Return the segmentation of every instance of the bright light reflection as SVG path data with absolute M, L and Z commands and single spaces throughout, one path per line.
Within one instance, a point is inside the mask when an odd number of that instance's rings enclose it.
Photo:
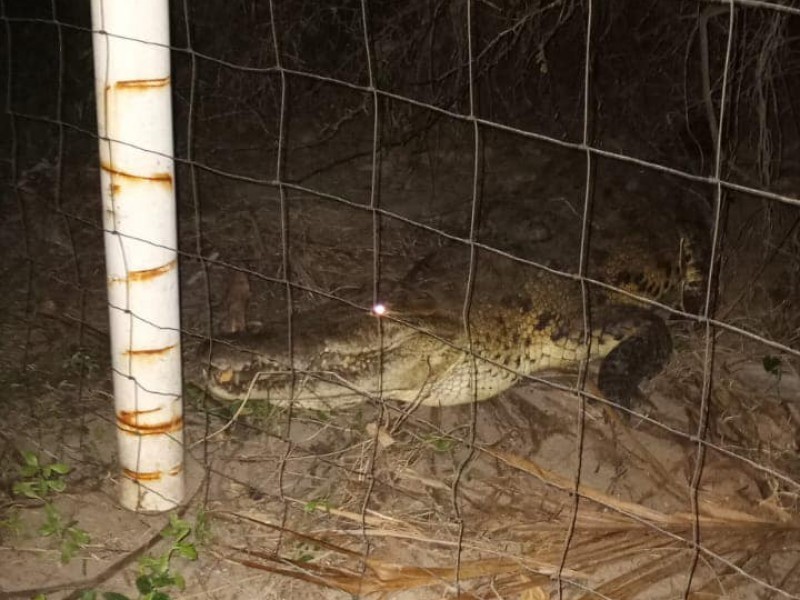
M 385 305 L 381 303 L 376 303 L 372 308 L 372 314 L 376 316 L 382 316 L 387 313 L 387 309 Z

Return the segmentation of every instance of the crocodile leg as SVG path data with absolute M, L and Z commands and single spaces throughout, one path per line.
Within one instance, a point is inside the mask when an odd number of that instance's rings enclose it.
M 670 357 L 672 350 L 672 340 L 667 326 L 659 316 L 647 310 L 628 307 L 624 313 L 617 310 L 612 310 L 601 318 L 600 324 L 605 332 L 622 337 L 620 342 L 600 363 L 598 378 L 598 388 L 609 399 L 626 408 L 630 408 L 632 398 L 642 382 L 660 372 Z

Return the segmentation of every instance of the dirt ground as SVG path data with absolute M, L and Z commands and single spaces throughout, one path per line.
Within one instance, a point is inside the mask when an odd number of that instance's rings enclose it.
M 283 411 L 252 403 L 231 423 L 232 408 L 203 397 L 197 346 L 231 318 L 226 296 L 237 272 L 246 274 L 253 295 L 246 318 L 253 324 L 283 318 L 284 286 L 262 278 L 282 277 L 281 234 L 287 232 L 293 282 L 368 305 L 372 291 L 374 224 L 369 210 L 373 158 L 369 127 L 318 139 L 310 122 L 285 164 L 285 179 L 330 195 L 322 198 L 297 189 L 287 190 L 288 228 L 283 228 L 276 188 L 198 169 L 195 191 L 185 164 L 178 167 L 184 342 L 188 502 L 179 514 L 193 526 L 197 561 L 174 558 L 170 567 L 185 578 L 185 590 L 168 589 L 171 598 L 260 599 L 378 597 L 407 598 L 550 598 L 561 585 L 566 598 L 664 599 L 682 597 L 691 576 L 691 598 L 799 598 L 800 594 L 797 444 L 800 389 L 796 358 L 741 333 L 671 318 L 676 351 L 667 369 L 646 385 L 631 419 L 546 384 L 530 382 L 483 404 L 443 410 L 421 408 L 410 414 L 389 403 L 328 414 Z M 59 212 L 52 211 L 55 164 L 34 158 L 21 164 L 18 201 L 3 203 L 1 272 L 5 281 L 0 322 L 0 375 L 4 391 L 0 409 L 0 597 L 70 598 L 83 588 L 134 594 L 138 559 L 166 549 L 160 535 L 169 517 L 134 514 L 119 507 L 113 405 L 108 374 L 106 313 L 96 168 L 90 160 L 92 140 L 75 139 L 64 172 Z M 477 241 L 500 250 L 567 270 L 578 268 L 585 175 L 584 156 L 491 132 L 486 135 Z M 468 236 L 474 187 L 471 128 L 444 122 L 417 140 L 386 148 L 381 154 L 380 206 L 388 215 L 381 220 L 380 276 L 394 278 L 447 235 Z M 796 283 L 798 248 L 787 245 L 761 255 L 754 221 L 746 219 L 760 200 L 731 196 L 720 279 L 717 317 L 724 322 L 798 350 Z M 682 182 L 632 166 L 602 160 L 595 166 L 589 275 L 596 256 L 613 251 L 620 227 L 658 229 L 689 202 L 706 219 L 714 188 Z M 23 449 L 70 466 L 66 490 L 51 497 L 61 516 L 89 534 L 90 542 L 62 565 L 57 541 L 38 532 L 47 517 L 41 502 L 13 494 Z M 246 177 L 254 165 L 270 165 L 271 149 L 247 147 L 197 158 L 214 168 Z M 704 374 L 711 355 L 708 427 L 702 430 L 702 457 L 697 454 Z M 320 300 L 300 290 L 293 297 L 299 309 L 309 309 Z M 791 234 L 791 215 L 772 222 Z M 554 377 L 561 386 L 576 386 L 574 375 Z

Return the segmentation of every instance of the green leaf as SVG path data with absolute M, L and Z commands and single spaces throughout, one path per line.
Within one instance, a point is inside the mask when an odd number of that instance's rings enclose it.
M 153 590 L 171 585 L 173 580 L 172 575 L 167 571 L 162 572 L 157 572 L 150 575 L 150 582 Z
M 320 499 L 315 499 L 307 502 L 304 506 L 304 512 L 313 512 L 317 510 L 322 510 L 329 511 L 331 507 L 330 503 L 327 499 L 324 498 Z
M 434 451 L 439 452 L 448 452 L 453 448 L 454 444 L 454 440 L 447 437 L 432 435 L 425 440 L 432 447 Z
M 169 557 L 166 555 L 155 557 L 147 554 L 140 559 L 140 564 L 142 571 L 150 573 L 151 576 L 164 572 L 168 569 L 169 563 Z
M 128 596 L 120 593 L 114 592 L 105 592 L 101 595 L 103 595 L 104 600 L 132 600 Z
M 68 531 L 70 537 L 74 543 L 82 547 L 83 547 L 89 544 L 91 540 L 90 535 L 85 530 L 78 528 L 71 527 Z
M 183 543 L 176 546 L 176 549 L 181 556 L 189 560 L 193 561 L 198 558 L 198 553 L 196 548 L 193 544 Z
M 27 466 L 32 467 L 38 468 L 39 464 L 39 460 L 37 455 L 30 451 L 23 451 L 22 453 L 24 462 Z
M 167 594 L 161 591 L 155 591 L 151 596 L 151 600 L 170 600 L 170 596 Z
M 80 600 L 96 600 L 97 593 L 96 590 L 91 589 L 89 590 L 83 590 L 79 596 Z
M 180 591 L 184 590 L 186 586 L 184 577 L 179 573 L 175 573 L 173 578 L 174 580 L 174 584 Z
M 63 492 L 66 488 L 66 481 L 59 479 L 54 480 L 47 481 L 47 486 L 51 490 L 58 493 Z
M 148 594 L 153 590 L 153 586 L 150 577 L 146 575 L 141 575 L 136 578 L 135 585 L 140 594 Z
M 211 538 L 211 526 L 207 514 L 201 510 L 197 515 L 194 527 L 194 540 L 201 545 L 208 543 Z
M 74 556 L 78 549 L 72 544 L 68 542 L 63 542 L 61 548 L 60 560 L 62 564 L 66 564 L 70 562 Z
M 67 465 L 62 463 L 54 463 L 49 466 L 53 471 L 61 475 L 64 475 L 70 472 L 71 468 Z
M 191 525 L 186 521 L 180 519 L 173 513 L 170 517 L 170 524 L 166 527 L 162 533 L 162 537 L 171 538 L 178 542 L 184 539 L 191 531 Z
M 156 565 L 157 560 L 153 557 L 149 555 L 145 555 L 140 557 L 139 561 L 140 571 L 144 572 L 156 570 L 155 563 Z
M 33 466 L 28 465 L 20 467 L 19 471 L 21 476 L 25 478 L 30 478 L 38 476 L 40 470 L 38 466 Z
M 37 494 L 35 490 L 32 482 L 27 482 L 23 481 L 14 483 L 12 490 L 15 495 L 22 495 L 29 498 L 34 499 L 41 499 L 39 494 Z

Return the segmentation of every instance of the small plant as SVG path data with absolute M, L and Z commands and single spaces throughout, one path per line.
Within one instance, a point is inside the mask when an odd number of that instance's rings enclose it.
M 23 529 L 23 524 L 18 511 L 14 511 L 8 513 L 0 518 L 0 534 L 5 531 L 9 533 L 9 535 L 14 536 L 19 535 Z M 0 535 L 0 540 L 2 539 L 2 535 Z
M 192 561 L 197 559 L 197 550 L 193 543 L 189 542 L 187 538 L 191 532 L 191 525 L 171 514 L 169 526 L 162 533 L 162 537 L 172 540 L 168 550 L 159 557 L 145 556 L 140 559 L 140 573 L 136 580 L 136 587 L 140 594 L 140 600 L 165 600 L 170 597 L 163 591 L 173 586 L 181 590 L 185 588 L 185 582 L 181 574 L 170 569 L 170 565 L 173 556 L 177 555 Z
M 317 499 L 309 501 L 304 505 L 304 511 L 308 513 L 314 512 L 318 510 L 323 510 L 326 512 L 330 512 L 331 505 L 328 500 L 323 498 L 324 499 Z
M 205 545 L 210 541 L 212 536 L 211 529 L 211 525 L 206 512 L 204 510 L 200 510 L 195 519 L 195 524 L 193 532 L 193 537 L 197 544 L 201 545 Z
M 23 450 L 22 454 L 24 463 L 19 469 L 21 480 L 14 483 L 13 490 L 14 494 L 25 496 L 29 498 L 43 500 L 52 493 L 60 493 L 66 489 L 66 481 L 65 476 L 69 473 L 70 469 L 66 464 L 56 462 L 48 464 L 42 464 L 35 453 Z
M 448 452 L 453 448 L 455 441 L 451 438 L 443 436 L 431 435 L 425 438 L 425 443 L 432 447 L 435 452 Z
M 299 542 L 294 549 L 292 553 L 292 559 L 298 562 L 305 563 L 315 560 L 319 554 L 319 547 L 309 542 Z
M 81 349 L 79 349 L 63 362 L 62 367 L 65 369 L 77 374 L 82 373 L 86 375 L 91 375 L 99 369 L 99 366 L 96 360 L 88 353 Z
M 192 531 L 191 525 L 171 514 L 169 524 L 162 533 L 162 537 L 172 540 L 170 546 L 161 556 L 143 556 L 139 561 L 139 574 L 134 582 L 139 594 L 136 600 L 170 600 L 169 589 L 173 587 L 183 591 L 185 584 L 185 580 L 181 574 L 172 570 L 171 565 L 173 559 L 176 555 L 192 561 L 197 559 L 197 551 L 195 545 L 187 539 Z M 103 592 L 99 596 L 105 600 L 132 600 L 129 596 L 115 592 Z M 81 600 L 96 600 L 98 592 L 94 590 L 87 590 L 82 593 Z
M 66 564 L 82 549 L 88 545 L 90 541 L 90 537 L 86 531 L 80 528 L 76 527 L 77 521 L 64 522 L 62 516 L 54 506 L 50 503 L 46 503 L 44 508 L 46 513 L 46 520 L 39 530 L 40 535 L 58 540 L 60 552 L 60 559 L 62 563 Z
M 29 451 L 22 451 L 23 464 L 19 469 L 20 480 L 14 483 L 12 489 L 15 494 L 43 501 L 46 518 L 45 522 L 38 531 L 43 536 L 57 540 L 59 546 L 61 563 L 67 563 L 82 549 L 90 543 L 90 537 L 86 531 L 76 526 L 76 521 L 65 522 L 63 517 L 49 499 L 51 495 L 66 491 L 66 476 L 71 469 L 66 464 L 55 462 L 47 464 L 43 463 L 37 454 Z

